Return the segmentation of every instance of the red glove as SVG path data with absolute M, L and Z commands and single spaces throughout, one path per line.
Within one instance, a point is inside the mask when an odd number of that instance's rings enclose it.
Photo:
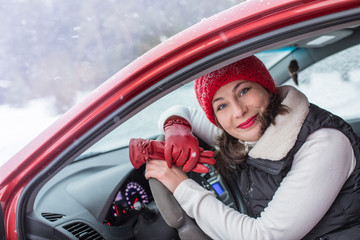
M 174 164 L 177 166 L 183 166 L 184 172 L 188 172 L 194 168 L 199 160 L 200 154 L 200 150 L 198 141 L 191 131 L 192 129 L 190 123 L 184 119 L 177 116 L 169 118 L 164 125 L 165 139 L 165 149 L 164 151 L 165 159 L 169 168 Z
M 137 169 L 147 161 L 153 159 L 164 159 L 164 143 L 160 141 L 150 140 L 146 140 L 139 138 L 131 138 L 129 144 L 129 154 L 130 160 L 133 166 Z
M 130 160 L 133 166 L 137 169 L 149 160 L 156 159 L 164 159 L 164 148 L 165 142 L 161 141 L 151 140 L 145 140 L 139 138 L 135 139 L 134 138 L 130 140 L 129 147 L 129 154 Z M 207 167 L 203 165 L 204 163 L 213 165 L 217 162 L 214 158 L 213 160 L 214 154 L 212 151 L 204 151 L 202 148 L 200 152 L 200 157 L 194 168 L 189 170 L 200 173 L 206 173 L 209 171 Z

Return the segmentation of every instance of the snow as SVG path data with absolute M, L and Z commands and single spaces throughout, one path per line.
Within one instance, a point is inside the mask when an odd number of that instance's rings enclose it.
M 318 73 L 311 73 L 311 81 L 304 83 L 300 82 L 297 88 L 307 96 L 309 101 L 347 120 L 358 118 L 360 117 L 360 105 L 359 101 L 360 83 L 359 77 L 360 70 L 357 69 L 349 72 L 349 80 L 344 82 L 339 72 L 333 71 Z M 285 84 L 297 87 L 290 81 Z
M 1 154 L 0 161 L 0 166 L 41 132 L 58 118 L 52 111 L 54 101 L 51 99 L 45 98 L 47 99 L 38 99 L 30 101 L 24 108 L 15 108 L 8 105 L 0 105 L 0 131 L 2 135 L 0 139 L 0 150 Z

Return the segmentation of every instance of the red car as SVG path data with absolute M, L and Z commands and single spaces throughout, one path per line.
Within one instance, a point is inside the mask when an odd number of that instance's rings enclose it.
M 163 213 L 167 203 L 153 200 L 160 197 L 153 193 L 143 174 L 144 168 L 134 169 L 129 161 L 128 144 L 130 137 L 156 138 L 161 134 L 156 125 L 158 113 L 175 104 L 197 104 L 193 95 L 192 81 L 201 75 L 253 54 L 262 59 L 279 86 L 289 80 L 288 66 L 292 60 L 296 60 L 300 68 L 298 86 L 315 92 L 314 101 L 320 95 L 330 96 L 324 103 L 334 100 L 339 104 L 339 114 L 349 121 L 358 133 L 360 129 L 359 99 L 359 77 L 360 41 L 360 0 L 317 0 L 313 1 L 293 0 L 282 1 L 274 0 L 251 0 L 206 19 L 169 39 L 142 56 L 117 73 L 94 91 L 87 99 L 70 110 L 0 168 L 0 239 L 161 239 L 179 239 L 179 232 L 194 229 L 181 226 L 177 229 L 168 226 L 159 212 Z M 192 178 L 210 184 L 224 203 L 240 211 L 245 211 L 239 193 L 215 171 L 210 174 L 190 174 Z M 322 82 L 310 83 L 312 71 L 323 66 L 340 73 L 340 81 L 345 81 L 349 91 L 345 94 L 340 93 L 333 75 Z M 352 105 L 346 112 L 343 101 L 346 97 Z M 329 70 L 323 69 L 323 74 L 329 74 Z M 329 108 L 336 107 L 330 104 Z

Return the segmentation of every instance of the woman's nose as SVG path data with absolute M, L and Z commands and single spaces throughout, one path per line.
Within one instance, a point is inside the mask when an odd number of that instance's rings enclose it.
M 247 109 L 245 105 L 238 103 L 236 104 L 234 104 L 233 109 L 233 115 L 235 118 L 239 118 L 243 117 L 247 110 L 245 109 Z

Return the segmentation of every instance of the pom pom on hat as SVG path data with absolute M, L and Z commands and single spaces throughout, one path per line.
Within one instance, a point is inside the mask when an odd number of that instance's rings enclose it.
M 251 56 L 233 63 L 222 68 L 214 71 L 203 76 L 195 80 L 195 90 L 197 99 L 200 105 L 204 111 L 206 115 L 211 122 L 216 125 L 215 118 L 212 106 L 212 100 L 214 95 L 218 89 L 230 82 L 237 80 L 243 80 L 257 82 L 265 88 L 274 94 L 276 94 L 276 88 L 275 83 L 269 72 L 264 65 L 256 56 Z

